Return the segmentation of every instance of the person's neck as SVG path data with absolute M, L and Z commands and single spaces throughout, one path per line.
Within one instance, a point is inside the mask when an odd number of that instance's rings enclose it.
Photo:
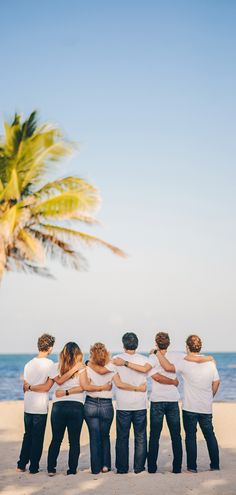
M 196 356 L 196 355 L 200 355 L 200 352 L 196 352 L 188 351 L 187 354 L 191 356 L 191 355 Z
M 124 352 L 131 355 L 135 354 L 136 351 L 134 350 L 129 350 L 123 349 L 126 351 Z
M 41 353 L 40 351 L 37 357 L 38 358 L 44 358 L 48 357 L 48 352 L 44 351 L 46 352 L 41 351 Z
M 161 349 L 159 350 L 162 355 L 165 355 L 167 351 L 167 349 Z

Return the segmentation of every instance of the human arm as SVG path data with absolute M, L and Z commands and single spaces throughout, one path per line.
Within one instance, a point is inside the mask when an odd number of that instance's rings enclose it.
M 113 380 L 117 388 L 119 388 L 128 391 L 136 391 L 145 392 L 147 387 L 146 384 L 146 382 L 138 386 L 136 386 L 123 382 L 120 378 L 119 374 L 118 373 L 114 375 Z
M 163 384 L 170 385 L 178 386 L 179 384 L 179 382 L 177 378 L 173 379 L 171 379 L 159 373 L 155 373 L 155 374 L 151 376 L 152 379 L 158 382 Z
M 102 375 L 106 374 L 111 372 L 112 371 L 108 369 L 108 368 L 104 366 L 100 366 L 93 363 L 89 361 L 89 362 L 88 366 L 93 370 L 99 374 Z
M 47 392 L 50 390 L 54 383 L 54 380 L 50 378 L 48 378 L 46 382 L 44 384 L 32 385 L 30 385 L 25 379 L 23 388 L 24 392 L 30 391 L 37 392 Z
M 53 377 L 53 379 L 58 385 L 62 385 L 64 382 L 68 380 L 78 371 L 85 369 L 85 365 L 82 363 L 76 363 L 72 368 L 61 376 L 59 375 Z
M 80 374 L 80 383 L 83 388 L 83 390 L 88 391 L 94 392 L 105 391 L 103 390 L 109 391 L 112 389 L 112 385 L 110 381 L 103 385 L 96 385 L 92 383 L 91 382 L 88 378 L 86 370 L 84 372 Z
M 129 368 L 142 373 L 146 373 L 151 370 L 152 366 L 149 362 L 148 364 L 148 362 L 143 365 L 141 365 L 127 361 L 121 358 L 117 357 L 112 359 L 112 363 L 117 366 L 125 366 Z
M 160 363 L 160 364 L 165 371 L 170 372 L 176 372 L 176 370 L 174 364 L 170 363 L 162 353 L 158 350 L 156 353 L 156 355 Z
M 199 363 L 211 362 L 215 362 L 213 356 L 208 356 L 200 355 L 193 353 L 189 353 L 183 358 L 187 361 Z

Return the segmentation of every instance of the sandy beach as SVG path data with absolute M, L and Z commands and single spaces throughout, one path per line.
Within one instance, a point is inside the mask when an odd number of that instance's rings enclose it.
M 208 472 L 209 462 L 205 443 L 199 431 L 199 459 L 198 463 L 199 473 L 194 475 L 184 474 L 174 475 L 170 472 L 172 456 L 170 442 L 166 427 L 163 431 L 159 457 L 159 472 L 155 474 L 142 473 L 137 475 L 132 472 L 126 475 L 118 475 L 113 471 L 107 474 L 91 475 L 89 467 L 89 451 L 87 427 L 83 426 L 81 442 L 81 451 L 78 475 L 66 477 L 67 455 L 67 437 L 64 441 L 58 463 L 58 474 L 53 478 L 48 478 L 46 471 L 46 457 L 51 435 L 50 428 L 50 422 L 48 421 L 43 455 L 41 461 L 41 472 L 35 475 L 16 472 L 16 463 L 20 449 L 23 431 L 23 401 L 8 401 L 0 403 L 1 429 L 1 448 L 0 452 L 1 464 L 1 470 L 0 483 L 1 493 L 9 495 L 33 495 L 62 493 L 66 495 L 77 495 L 78 493 L 88 495 L 93 493 L 107 495 L 125 495 L 130 494 L 141 495 L 145 494 L 152 495 L 156 494 L 161 495 L 172 493 L 174 495 L 184 494 L 199 495 L 236 495 L 236 472 L 235 468 L 236 452 L 236 403 L 214 403 L 214 419 L 215 429 L 220 446 L 221 460 L 221 472 Z M 112 447 L 113 469 L 114 462 L 115 420 L 112 427 Z M 132 447 L 129 455 L 132 459 Z M 185 470 L 185 455 L 183 466 Z M 130 470 L 133 465 L 130 461 Z

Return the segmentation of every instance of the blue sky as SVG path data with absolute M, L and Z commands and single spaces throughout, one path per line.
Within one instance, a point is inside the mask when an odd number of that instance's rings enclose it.
M 235 128 L 236 36 L 235 32 L 236 4 L 232 1 L 102 1 L 62 1 L 56 0 L 33 2 L 6 1 L 1 7 L 1 60 L 0 97 L 1 119 L 11 116 L 16 110 L 26 115 L 34 108 L 39 109 L 41 119 L 58 123 L 69 137 L 80 142 L 80 153 L 68 164 L 62 164 L 59 173 L 72 172 L 88 179 L 99 187 L 104 201 L 99 216 L 102 225 L 93 231 L 127 251 L 129 259 L 121 260 L 102 250 L 85 251 L 91 267 L 89 272 L 80 274 L 52 266 L 57 278 L 54 282 L 17 274 L 7 275 L 1 287 L 0 306 L 2 326 L 7 329 L 3 344 L 3 351 L 33 351 L 36 336 L 43 331 L 49 331 L 57 336 L 57 350 L 68 340 L 76 340 L 86 351 L 92 341 L 103 340 L 111 349 L 119 349 L 123 330 L 134 330 L 139 334 L 141 349 L 150 349 L 156 330 L 161 329 L 170 331 L 174 348 L 182 349 L 186 335 L 194 331 L 202 335 L 206 350 L 231 350 L 236 348 L 235 318 L 235 196 Z

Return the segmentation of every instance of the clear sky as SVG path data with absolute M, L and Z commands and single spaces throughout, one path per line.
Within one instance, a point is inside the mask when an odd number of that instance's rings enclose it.
M 170 331 L 173 348 L 182 349 L 186 335 L 193 332 L 202 336 L 205 350 L 236 351 L 235 283 L 236 275 L 235 263 L 236 241 L 235 217 L 236 209 L 236 139 L 236 59 L 236 1 L 223 0 L 153 0 L 98 0 L 42 0 L 38 2 L 9 0 L 1 3 L 1 58 L 0 101 L 1 117 L 11 117 L 15 110 L 27 115 L 36 107 L 40 112 L 40 118 L 58 123 L 70 138 L 80 142 L 80 153 L 68 164 L 61 165 L 62 176 L 66 170 L 88 179 L 99 187 L 104 201 L 98 217 L 103 226 L 94 228 L 95 233 L 124 249 L 130 255 L 126 261 L 100 249 L 84 251 L 90 263 L 90 271 L 83 273 L 67 271 L 57 265 L 53 265 L 56 281 L 18 274 L 7 274 L 0 289 L 1 352 L 33 352 L 37 336 L 44 331 L 54 334 L 57 340 L 56 351 L 68 340 L 76 340 L 85 351 L 96 340 L 104 341 L 111 350 L 119 350 L 123 331 L 136 331 L 140 338 L 140 349 L 147 350 L 152 346 L 154 333 L 159 329 Z

